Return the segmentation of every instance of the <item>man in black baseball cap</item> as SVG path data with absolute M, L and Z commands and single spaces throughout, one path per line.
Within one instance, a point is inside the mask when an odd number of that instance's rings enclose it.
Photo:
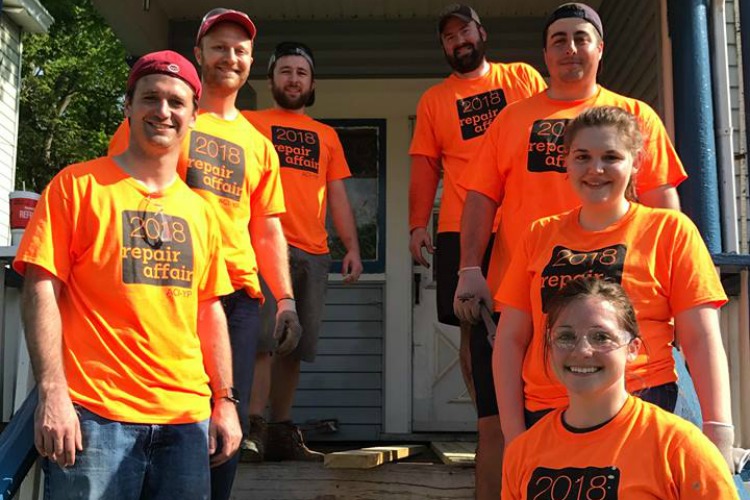
M 458 183 L 467 192 L 461 223 L 461 269 L 454 302 L 455 313 L 463 321 L 481 324 L 481 304 L 499 311 L 501 304 L 493 300 L 502 281 L 525 228 L 535 220 L 573 209 L 579 203 L 566 181 L 564 130 L 568 121 L 587 109 L 596 106 L 617 106 L 637 116 L 642 124 L 646 147 L 640 166 L 636 188 L 640 202 L 651 207 L 680 208 L 676 188 L 687 176 L 663 124 L 654 110 L 645 103 L 612 92 L 597 84 L 597 72 L 604 52 L 603 29 L 599 15 L 590 7 L 581 3 L 564 3 L 551 13 L 544 26 L 544 59 L 549 72 L 549 87 L 546 91 L 519 102 L 501 112 L 487 131 L 483 143 L 472 160 L 472 169 L 465 172 Z M 550 410 L 533 405 L 540 396 L 524 394 L 520 370 L 526 353 L 523 334 L 512 322 L 519 317 L 509 307 L 508 314 L 501 314 L 494 346 L 496 404 L 494 410 L 499 415 L 506 445 Z M 486 281 L 476 269 L 481 264 L 498 207 L 502 210 L 492 252 L 492 264 Z M 649 389 L 650 395 L 657 398 L 670 392 L 672 387 L 660 386 Z
M 452 72 L 445 80 L 427 90 L 418 103 L 416 126 L 409 153 L 411 157 L 411 174 L 409 196 L 410 251 L 416 263 L 430 267 L 430 256 L 423 253 L 435 254 L 437 281 L 437 318 L 440 323 L 461 327 L 460 364 L 463 377 L 477 409 L 479 441 L 476 463 L 476 492 L 479 499 L 498 499 L 500 492 L 500 477 L 497 469 L 502 453 L 502 435 L 496 408 L 490 359 L 492 350 L 484 335 L 474 334 L 470 322 L 460 322 L 453 312 L 453 298 L 458 277 L 460 216 L 464 195 L 456 181 L 464 171 L 473 168 L 470 161 L 490 124 L 506 105 L 528 97 L 546 88 L 544 81 L 535 68 L 523 63 L 496 63 L 487 61 L 485 50 L 488 35 L 476 11 L 466 4 L 451 4 L 438 15 L 437 26 L 440 45 Z M 437 234 L 431 234 L 427 228 L 434 204 L 441 171 L 445 171 Z
M 268 78 L 275 106 L 261 111 L 243 111 L 243 115 L 272 142 L 278 153 L 286 208 L 286 212 L 280 219 L 289 245 L 289 261 L 295 299 L 300 303 L 299 317 L 303 332 L 300 342 L 294 349 L 283 351 L 276 347 L 270 326 L 276 311 L 288 301 L 276 295 L 278 301 L 266 300 L 261 311 L 262 325 L 255 365 L 255 378 L 251 397 L 249 430 L 242 444 L 242 460 L 258 462 L 287 460 L 322 461 L 324 455 L 306 447 L 299 430 L 290 419 L 302 361 L 310 363 L 315 360 L 325 301 L 331 259 L 325 220 L 328 208 L 336 231 L 346 249 L 340 269 L 346 283 L 356 282 L 363 271 L 356 226 L 344 183 L 350 172 L 342 146 L 335 129 L 308 116 L 305 111 L 315 100 L 315 60 L 311 49 L 301 42 L 286 41 L 276 45 L 268 65 Z M 269 401 L 271 421 L 267 423 L 262 416 Z

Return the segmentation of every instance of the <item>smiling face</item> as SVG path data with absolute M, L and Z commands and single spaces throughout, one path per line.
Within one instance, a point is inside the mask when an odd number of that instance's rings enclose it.
M 452 17 L 445 22 L 440 38 L 446 59 L 454 71 L 461 74 L 473 71 L 481 65 L 485 56 L 486 31 L 474 21 L 467 22 L 457 17 Z
M 291 110 L 298 110 L 304 107 L 309 100 L 314 88 L 313 74 L 309 63 L 305 57 L 298 55 L 286 55 L 277 60 L 273 69 L 271 85 L 271 90 L 275 101 L 281 108 Z
M 181 79 L 162 74 L 152 74 L 140 78 L 136 83 L 131 97 L 125 99 L 125 114 L 129 119 L 131 134 L 131 144 L 136 143 L 141 150 L 148 151 L 164 150 L 180 146 L 187 131 L 194 123 L 196 116 L 196 109 L 194 105 L 194 94 L 191 88 Z
M 583 128 L 577 131 L 571 143 L 566 159 L 566 165 L 569 182 L 578 195 L 583 206 L 610 207 L 618 206 L 626 201 L 626 193 L 634 175 L 637 170 L 636 159 L 614 126 L 596 126 Z
M 614 304 L 595 295 L 574 300 L 562 309 L 548 332 L 551 348 L 550 363 L 559 381 L 564 385 L 571 396 L 589 397 L 616 396 L 625 390 L 625 371 L 627 363 L 634 360 L 640 348 L 641 341 L 625 331 L 620 323 L 621 317 Z
M 544 53 L 545 62 L 550 74 L 550 79 L 552 84 L 588 83 L 595 82 L 599 64 L 603 54 L 603 43 L 593 25 L 586 21 L 579 18 L 562 18 L 549 25 Z
M 224 22 L 213 27 L 201 40 L 199 46 L 194 48 L 194 54 L 200 66 L 203 85 L 206 90 L 216 90 L 221 89 L 231 92 L 238 91 L 247 80 L 252 62 L 252 41 L 248 33 L 236 23 Z

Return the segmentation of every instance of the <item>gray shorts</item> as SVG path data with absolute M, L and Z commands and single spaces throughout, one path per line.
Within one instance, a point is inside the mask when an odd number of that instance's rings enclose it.
M 302 328 L 301 340 L 292 355 L 306 362 L 314 362 L 317 352 L 317 346 L 322 319 L 323 308 L 325 304 L 331 258 L 329 254 L 311 254 L 290 245 L 289 250 L 289 257 L 291 281 L 296 301 L 296 307 Z M 275 340 L 273 334 L 275 325 L 276 303 L 265 282 L 261 280 L 262 291 L 267 300 L 261 308 L 261 332 L 257 352 L 262 353 L 272 352 L 275 347 Z

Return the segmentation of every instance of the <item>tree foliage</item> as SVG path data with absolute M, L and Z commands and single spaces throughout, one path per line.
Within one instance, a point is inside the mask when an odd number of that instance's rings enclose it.
M 106 153 L 109 138 L 123 118 L 122 108 L 124 89 L 128 71 L 125 50 L 112 31 L 94 9 L 89 0 L 43 0 L 43 4 L 56 20 L 47 34 L 39 35 L 25 34 L 23 40 L 23 56 L 16 188 L 25 187 L 39 192 L 59 170 L 69 164 L 101 156 Z

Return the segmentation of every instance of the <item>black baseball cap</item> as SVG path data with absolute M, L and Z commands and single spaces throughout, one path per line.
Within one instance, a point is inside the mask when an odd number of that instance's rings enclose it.
M 582 3 L 571 2 L 563 4 L 556 8 L 548 18 L 543 31 L 543 47 L 546 47 L 548 29 L 551 24 L 560 19 L 569 18 L 580 18 L 592 24 L 603 41 L 603 28 L 601 20 L 598 14 L 594 9 L 587 5 Z
M 314 81 L 315 65 L 314 57 L 311 49 L 303 43 L 291 41 L 286 41 L 277 44 L 269 60 L 268 67 L 268 78 L 273 79 L 273 73 L 276 63 L 281 57 L 288 56 L 301 56 L 309 63 Z M 313 105 L 315 101 L 315 91 L 314 88 L 305 106 L 308 107 Z
M 470 6 L 462 4 L 452 4 L 447 6 L 440 15 L 438 23 L 438 34 L 441 34 L 447 22 L 451 17 L 455 17 L 467 23 L 474 21 L 481 27 L 481 21 L 476 11 Z

